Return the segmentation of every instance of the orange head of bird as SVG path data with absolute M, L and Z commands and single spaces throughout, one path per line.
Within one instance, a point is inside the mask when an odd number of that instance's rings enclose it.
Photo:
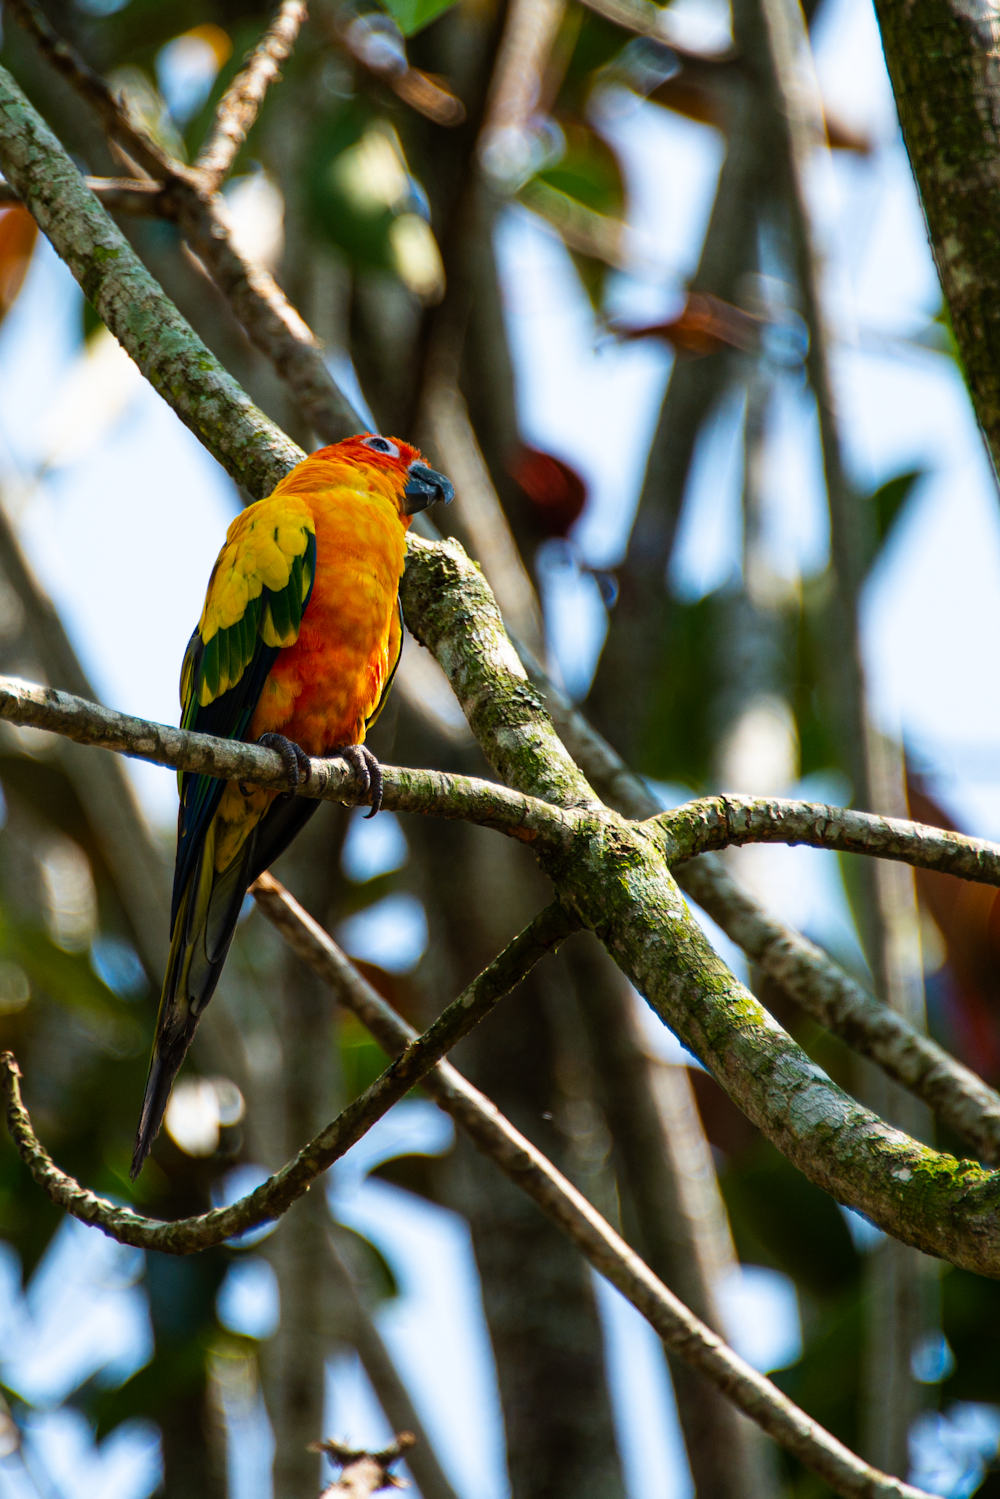
M 390 476 L 397 481 L 393 486 L 402 517 L 408 518 L 439 501 L 449 503 L 454 495 L 454 487 L 446 477 L 426 464 L 417 448 L 401 440 L 369 433 L 348 438 L 313 455 L 316 459 L 341 458 L 361 467 L 373 468 Z

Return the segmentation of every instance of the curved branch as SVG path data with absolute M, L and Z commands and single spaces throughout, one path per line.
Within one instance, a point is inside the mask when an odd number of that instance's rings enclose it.
M 201 773 L 227 780 L 239 780 L 281 791 L 288 790 L 287 771 L 276 752 L 258 745 L 228 740 L 135 718 L 59 690 L 0 676 L 0 720 L 50 731 L 80 743 L 189 772 Z M 539 838 L 564 843 L 572 836 L 573 818 L 566 811 L 491 782 L 450 773 L 385 766 L 383 800 L 385 809 L 467 820 L 530 843 Z M 344 759 L 311 759 L 308 780 L 296 790 L 301 796 L 362 806 L 371 802 L 370 792 L 361 791 L 354 769 Z
M 20 1095 L 20 1070 L 11 1052 L 0 1053 L 0 1078 L 5 1093 L 8 1129 L 24 1162 L 51 1200 L 75 1217 L 97 1227 L 119 1242 L 167 1253 L 184 1254 L 216 1245 L 261 1223 L 279 1217 L 396 1102 L 405 1096 L 538 962 L 578 926 L 556 902 L 543 910 L 442 1014 L 423 1035 L 408 1039 L 405 1047 L 377 1080 L 277 1173 L 239 1202 L 198 1216 L 167 1222 L 146 1218 L 111 1203 L 84 1188 L 55 1165 L 37 1139 Z
M 163 183 L 143 178 L 111 178 L 87 176 L 83 180 L 88 188 L 109 212 L 122 212 L 139 217 L 162 217 L 162 205 Z M 11 183 L 0 181 L 0 207 L 23 205 L 23 201 Z
M 784 798 L 747 797 L 727 794 L 694 801 L 656 816 L 655 822 L 667 832 L 672 864 L 707 851 L 754 843 L 800 844 L 903 862 L 978 883 L 1000 886 L 1000 846 L 991 842 L 905 820 L 854 810 Z
M 195 161 L 195 169 L 204 175 L 211 190 L 216 191 L 229 172 L 254 123 L 268 88 L 279 76 L 280 65 L 291 53 L 300 29 L 307 17 L 306 0 L 283 0 L 278 13 L 255 48 L 248 64 L 231 83 L 218 106 L 213 130 Z

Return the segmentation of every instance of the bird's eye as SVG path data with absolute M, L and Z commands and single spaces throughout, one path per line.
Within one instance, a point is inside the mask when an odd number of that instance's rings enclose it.
M 381 436 L 373 435 L 362 439 L 363 444 L 372 450 L 393 457 L 399 457 L 399 450 L 395 443 Z

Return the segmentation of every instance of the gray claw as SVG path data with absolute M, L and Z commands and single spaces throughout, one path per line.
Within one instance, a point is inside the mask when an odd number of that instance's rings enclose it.
M 380 763 L 374 755 L 366 746 L 354 744 L 337 749 L 333 753 L 344 759 L 354 770 L 360 783 L 364 796 L 371 795 L 371 810 L 366 816 L 366 820 L 374 817 L 381 807 L 383 796 L 383 777 Z
M 310 758 L 300 746 L 279 733 L 269 732 L 261 736 L 257 742 L 261 745 L 273 749 L 280 756 L 288 776 L 289 787 L 293 792 L 300 784 L 307 784 L 311 773 Z

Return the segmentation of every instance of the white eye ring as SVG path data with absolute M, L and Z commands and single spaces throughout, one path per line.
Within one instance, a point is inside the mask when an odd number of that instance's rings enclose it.
M 399 450 L 396 444 L 379 435 L 371 435 L 363 438 L 361 443 L 372 450 L 394 458 L 399 456 Z

